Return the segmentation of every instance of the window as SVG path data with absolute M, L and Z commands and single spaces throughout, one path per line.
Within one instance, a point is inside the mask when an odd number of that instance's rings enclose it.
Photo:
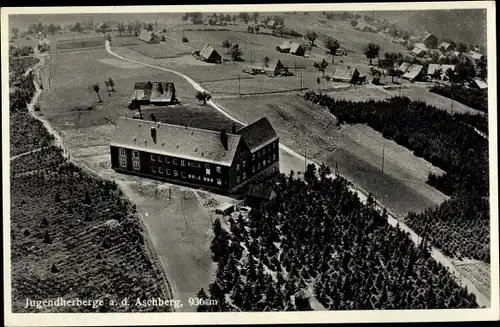
M 159 174 L 163 174 L 163 167 L 158 167 L 158 172 Z
M 267 165 L 266 164 L 266 160 L 264 158 L 263 162 L 263 166 Z
M 127 167 L 127 161 L 125 157 L 120 157 L 119 162 L 120 160 L 120 167 L 125 168 Z
M 133 157 L 135 158 L 139 158 L 139 152 L 138 151 L 134 151 L 133 153 Z
M 222 180 L 219 178 L 217 178 L 217 184 L 220 185 L 222 184 Z
M 255 154 L 252 155 L 252 160 L 255 161 Z
M 170 163 L 170 158 L 169 157 L 165 157 L 165 161 L 166 163 Z
M 185 172 L 181 172 L 181 176 L 182 178 L 186 178 L 186 173 Z
M 240 176 L 237 176 L 237 183 L 241 182 L 240 181 Z
M 206 175 L 210 175 L 210 169 L 207 168 L 206 171 Z
M 255 171 L 255 165 L 253 165 L 252 168 L 252 173 L 256 172 Z
M 151 171 L 154 173 L 156 173 L 156 166 L 151 166 Z
M 203 181 L 206 181 L 206 177 L 203 177 Z
M 121 156 L 126 156 L 126 152 L 125 148 L 120 148 L 119 153 Z
M 158 160 L 157 158 L 158 162 L 162 162 L 162 158 L 159 154 L 158 156 Z
M 258 165 L 258 169 L 262 168 L 261 167 L 261 163 L 259 161 Z
M 133 161 L 133 166 L 134 170 L 140 170 L 140 165 L 139 161 Z
M 171 170 L 170 169 L 166 169 L 166 175 L 171 175 Z
M 274 141 L 273 145 L 273 149 L 277 148 L 276 147 L 276 143 Z
M 205 168 L 208 169 L 210 167 L 208 163 L 206 165 L 205 163 Z
M 177 158 L 173 158 L 172 161 L 175 166 L 176 164 L 177 166 L 178 162 Z
M 243 172 L 243 176 L 242 174 L 243 179 L 246 179 L 246 172 Z
M 276 160 L 276 154 L 273 154 L 273 161 Z
M 198 168 L 201 168 L 201 164 L 198 164 Z
M 246 160 L 243 160 L 243 168 L 247 167 L 246 166 Z
M 185 160 L 181 160 L 181 166 L 185 166 Z
M 201 176 L 198 176 L 198 180 L 201 180 Z
M 216 168 L 217 173 L 221 173 L 221 168 L 222 167 L 218 166 Z
M 241 170 L 240 169 L 240 164 L 237 164 L 237 171 Z
M 153 154 L 151 154 L 151 161 L 155 161 L 155 155 Z
M 178 176 L 178 171 L 176 170 L 174 170 L 174 176 L 178 177 L 176 176 Z

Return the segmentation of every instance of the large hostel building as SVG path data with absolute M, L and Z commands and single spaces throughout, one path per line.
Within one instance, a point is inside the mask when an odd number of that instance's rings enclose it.
M 238 130 L 233 127 L 232 132 L 209 130 L 129 118 L 119 118 L 110 146 L 112 168 L 118 172 L 127 173 L 186 185 L 202 187 L 228 192 L 233 191 L 249 181 L 256 175 L 270 173 L 279 171 L 279 137 L 267 119 L 263 118 Z

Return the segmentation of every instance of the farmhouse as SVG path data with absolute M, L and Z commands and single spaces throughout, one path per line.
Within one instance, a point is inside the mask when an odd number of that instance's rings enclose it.
M 344 66 L 346 67 L 338 67 L 335 71 L 332 78 L 333 81 L 349 83 L 356 84 L 360 81 L 361 81 L 361 75 L 358 69 L 356 68 L 352 68 L 348 66 Z
M 290 50 L 289 53 L 299 56 L 304 56 L 306 51 L 305 47 L 301 44 L 294 42 L 292 42 L 290 46 Z
M 292 41 L 284 41 L 284 42 L 276 47 L 276 49 L 280 52 L 285 53 L 289 53 L 291 47 Z
M 434 75 L 437 70 L 441 70 L 440 76 L 439 79 L 444 80 L 448 79 L 446 73 L 450 68 L 453 72 L 455 69 L 455 65 L 439 64 L 429 64 L 427 71 L 427 74 L 429 78 L 435 78 Z
M 470 87 L 476 88 L 484 90 L 486 90 L 488 87 L 487 83 L 485 81 L 478 77 L 475 77 L 470 85 Z
M 98 33 L 105 33 L 111 31 L 111 27 L 107 23 L 103 22 L 96 27 L 95 31 Z
M 443 50 L 444 51 L 448 51 L 453 49 L 453 47 L 451 43 L 447 42 L 443 41 L 445 42 L 443 42 L 439 45 L 439 49 Z
M 422 39 L 422 43 L 425 44 L 426 47 L 434 49 L 437 48 L 438 44 L 438 38 L 431 33 L 430 32 L 426 32 L 423 37 Z
M 222 58 L 220 54 L 210 45 L 206 44 L 204 47 L 200 52 L 199 54 L 202 59 L 207 62 L 218 63 L 222 62 Z
M 481 59 L 483 55 L 477 52 L 471 51 L 470 52 L 468 56 L 472 59 L 475 60 L 479 60 Z
M 131 106 L 133 107 L 143 105 L 166 105 L 175 104 L 176 102 L 175 88 L 174 83 L 168 82 L 138 82 L 134 84 L 134 88 L 133 93 L 131 99 Z
M 110 143 L 111 165 L 115 171 L 192 186 L 209 188 L 223 192 L 229 192 L 234 191 L 257 175 L 279 172 L 279 137 L 267 119 L 263 118 L 249 125 L 238 130 L 234 126 L 231 133 L 224 131 L 216 131 L 121 117 L 117 122 L 114 135 Z
M 413 64 L 409 66 L 409 67 L 403 75 L 402 78 L 412 81 L 418 80 L 422 78 L 423 76 L 422 77 L 423 66 L 421 65 Z
M 138 38 L 142 41 L 149 44 L 158 44 L 160 41 L 159 37 L 151 31 L 146 31 L 148 30 L 143 29 L 139 35 Z
M 246 66 L 244 71 L 249 72 L 255 74 L 260 74 L 264 73 L 268 76 L 277 76 L 288 71 L 287 67 L 284 66 L 278 58 L 278 60 L 274 59 L 268 59 L 270 60 L 266 63 L 258 63 L 251 65 Z
M 277 24 L 275 20 L 272 19 L 268 21 L 266 25 L 267 28 L 273 29 L 275 28 Z

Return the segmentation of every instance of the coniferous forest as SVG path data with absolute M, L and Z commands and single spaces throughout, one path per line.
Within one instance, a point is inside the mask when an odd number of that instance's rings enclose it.
M 451 115 L 447 112 L 421 102 L 411 101 L 407 98 L 396 97 L 385 101 L 373 101 L 363 102 L 337 101 L 327 96 L 310 92 L 305 95 L 306 99 L 324 106 L 342 122 L 349 123 L 365 123 L 389 138 L 413 151 L 415 155 L 420 156 L 444 170 L 445 174 L 441 176 L 429 174 L 428 183 L 452 198 L 437 208 L 430 208 L 425 212 L 417 214 L 409 214 L 404 221 L 418 234 L 425 234 L 430 243 L 439 248 L 452 257 L 466 257 L 490 262 L 489 221 L 489 183 L 488 140 L 475 131 L 461 116 Z
M 217 305 L 199 306 L 198 311 L 218 311 L 311 310 L 311 303 L 318 303 L 329 310 L 460 308 L 477 308 L 474 296 L 456 284 L 446 269 L 430 257 L 429 250 L 425 245 L 417 248 L 407 234 L 388 224 L 386 214 L 375 210 L 373 199 L 369 198 L 366 204 L 361 203 L 358 197 L 348 189 L 348 183 L 342 178 L 325 178 L 330 169 L 322 165 L 317 179 L 314 166 L 310 165 L 304 181 L 280 174 L 266 182 L 268 187 L 273 187 L 277 194 L 276 198 L 253 210 L 247 219 L 241 216 L 229 219 L 229 227 L 224 228 L 218 219 L 214 224 L 214 238 L 212 244 L 213 259 L 218 265 L 215 282 L 210 285 L 208 295 L 203 289 L 197 294 L 202 298 L 209 298 L 211 304 L 217 301 Z

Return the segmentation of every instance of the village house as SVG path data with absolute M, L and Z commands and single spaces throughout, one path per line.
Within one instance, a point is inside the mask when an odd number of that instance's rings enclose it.
M 268 21 L 266 25 L 267 28 L 272 29 L 276 28 L 277 24 L 275 20 L 272 19 Z
M 143 29 L 139 35 L 138 38 L 142 41 L 149 44 L 156 44 L 160 43 L 160 39 L 159 36 L 155 34 L 151 31 L 146 31 L 148 30 Z
M 400 69 L 403 73 L 402 78 L 412 81 L 415 81 L 424 79 L 425 75 L 423 73 L 423 67 L 422 65 L 412 64 L 409 65 L 406 70 L 401 69 L 402 67 L 404 63 L 400 66 Z M 407 67 L 403 67 L 404 68 L 406 68 Z
M 207 62 L 216 63 L 220 63 L 222 62 L 222 58 L 220 54 L 210 45 L 206 44 L 204 47 L 199 53 L 199 55 L 201 59 Z
M 448 69 L 451 69 L 453 72 L 455 69 L 455 65 L 438 64 L 430 63 L 427 70 L 427 75 L 429 79 L 436 79 L 436 71 L 440 70 L 440 72 L 438 80 L 446 80 L 448 79 L 447 74 Z
M 277 51 L 284 53 L 290 53 L 299 56 L 304 56 L 306 51 L 305 47 L 301 44 L 296 42 L 290 41 L 284 41 L 284 42 L 276 47 Z
M 95 29 L 96 32 L 99 33 L 103 33 L 110 32 L 111 30 L 110 25 L 104 22 L 103 22 L 99 24 L 98 25 Z
M 168 82 L 135 82 L 133 93 L 131 99 L 131 106 L 132 108 L 143 105 L 169 105 L 177 103 L 174 83 Z
M 422 41 L 423 44 L 425 44 L 425 46 L 432 49 L 436 49 L 438 46 L 438 38 L 431 33 L 430 32 L 426 32 L 423 36 Z
M 288 68 L 284 66 L 280 60 L 273 59 L 269 59 L 266 63 L 258 63 L 246 66 L 244 71 L 249 72 L 255 74 L 266 74 L 266 76 L 277 76 L 287 72 Z
M 471 83 L 468 85 L 473 88 L 477 88 L 483 90 L 487 90 L 488 88 L 488 86 L 486 82 L 482 79 L 478 77 L 475 77 Z
M 275 198 L 277 194 L 273 189 L 269 187 L 265 187 L 261 185 L 249 185 L 245 200 L 245 204 L 253 208 L 259 208 L 262 203 L 267 202 Z
M 332 80 L 337 82 L 341 82 L 355 84 L 366 82 L 366 75 L 362 75 L 357 68 L 353 68 L 348 66 L 343 66 L 345 67 L 337 67 L 332 77 Z
M 117 122 L 114 135 L 110 143 L 111 167 L 118 172 L 156 179 L 196 187 L 200 187 L 217 190 L 221 192 L 230 192 L 235 191 L 258 175 L 279 172 L 279 137 L 267 118 L 262 118 L 249 125 L 237 130 L 234 124 L 231 132 L 209 130 L 136 119 L 120 117 Z
M 439 45 L 439 49 L 444 52 L 445 52 L 449 51 L 454 50 L 455 46 L 454 43 L 444 41 Z

